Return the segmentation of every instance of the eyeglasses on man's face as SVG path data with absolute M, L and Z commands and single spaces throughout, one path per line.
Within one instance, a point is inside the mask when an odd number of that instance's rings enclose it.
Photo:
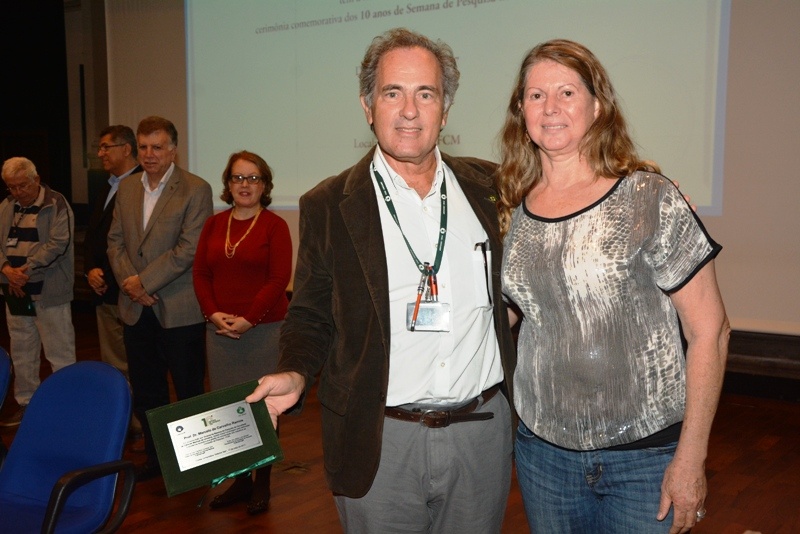
M 101 144 L 98 148 L 98 153 L 104 153 L 108 152 L 109 149 L 116 147 L 124 146 L 125 143 L 120 143 L 116 144 Z
M 260 183 L 262 180 L 262 176 L 252 175 L 247 176 L 239 174 L 235 174 L 230 176 L 230 181 L 235 184 L 242 184 L 246 180 L 250 184 L 254 185 Z
M 22 192 L 30 190 L 33 185 L 36 183 L 32 180 L 19 184 L 7 185 L 7 190 L 13 194 L 17 192 Z

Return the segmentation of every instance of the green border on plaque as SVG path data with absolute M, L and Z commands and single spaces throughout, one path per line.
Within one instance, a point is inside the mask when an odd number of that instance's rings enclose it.
M 183 471 L 179 469 L 178 461 L 167 426 L 172 422 L 211 411 L 241 401 L 255 389 L 258 381 L 254 380 L 245 383 L 215 391 L 150 410 L 146 412 L 168 496 L 173 496 L 200 487 L 218 483 L 220 478 L 243 471 L 256 464 L 266 465 L 283 460 L 283 453 L 264 401 L 249 404 L 263 445 Z

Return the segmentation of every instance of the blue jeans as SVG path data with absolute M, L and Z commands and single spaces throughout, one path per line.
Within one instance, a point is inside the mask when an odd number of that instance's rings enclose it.
M 664 472 L 674 455 L 677 442 L 661 447 L 619 451 L 600 450 L 588 451 L 572 451 L 557 447 L 536 437 L 524 424 L 519 422 L 515 446 L 517 475 L 527 517 L 532 532 L 537 534 L 614 533 L 646 534 L 668 532 L 672 523 L 673 511 L 662 522 L 656 521 Z

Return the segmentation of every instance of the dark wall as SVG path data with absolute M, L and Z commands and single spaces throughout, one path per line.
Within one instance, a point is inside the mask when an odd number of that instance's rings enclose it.
M 0 71 L 2 75 L 3 95 L 0 99 L 0 158 L 3 162 L 10 157 L 23 156 L 33 160 L 43 181 L 71 201 L 71 178 L 66 50 L 63 0 L 3 0 L 0 6 Z

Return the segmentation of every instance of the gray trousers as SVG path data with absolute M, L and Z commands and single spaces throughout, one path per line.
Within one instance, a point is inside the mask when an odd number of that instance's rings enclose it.
M 76 361 L 74 328 L 72 322 L 71 307 L 69 303 L 48 307 L 44 307 L 34 300 L 36 316 L 13 316 L 6 305 L 6 317 L 10 340 L 10 355 L 13 363 L 14 375 L 14 393 L 16 402 L 21 406 L 26 406 L 40 384 L 40 356 L 43 348 L 44 355 L 54 372 Z
M 363 498 L 355 499 L 337 495 L 335 501 L 343 529 L 347 534 L 402 533 L 464 534 L 469 533 L 491 534 L 500 532 L 510 488 L 513 450 L 510 407 L 501 392 L 475 412 L 494 412 L 494 418 L 485 421 L 461 422 L 444 428 L 432 429 L 417 423 L 385 418 L 380 465 L 372 486 Z

